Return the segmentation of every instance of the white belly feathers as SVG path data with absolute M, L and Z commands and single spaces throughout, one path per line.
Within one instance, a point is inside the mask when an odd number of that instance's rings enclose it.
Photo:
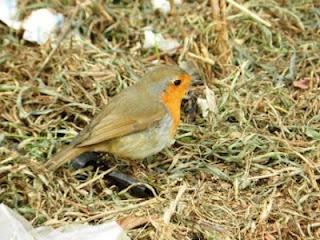
M 164 148 L 174 143 L 174 138 L 172 138 L 170 132 L 172 124 L 172 119 L 168 113 L 157 125 L 146 130 L 115 139 L 110 141 L 110 144 L 107 146 L 108 152 L 113 153 L 120 157 L 132 159 L 141 159 L 159 152 Z

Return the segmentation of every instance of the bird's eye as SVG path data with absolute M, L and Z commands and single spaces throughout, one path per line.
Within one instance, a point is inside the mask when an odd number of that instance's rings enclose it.
M 179 86 L 181 84 L 181 80 L 179 79 L 175 80 L 173 81 L 175 82 L 173 82 L 175 86 Z

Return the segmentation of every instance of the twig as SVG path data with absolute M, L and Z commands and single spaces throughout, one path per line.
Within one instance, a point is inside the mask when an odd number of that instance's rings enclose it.
M 225 11 L 226 5 L 225 0 L 211 0 L 210 5 L 211 3 L 212 14 L 213 22 L 214 20 L 213 30 L 216 35 L 216 40 L 214 43 L 213 48 L 216 52 L 218 56 L 218 64 L 222 66 L 222 70 L 224 67 L 228 62 L 230 62 L 232 55 L 231 57 L 232 52 L 228 43 L 228 24 L 226 18 L 226 9 Z M 202 50 L 204 50 L 203 47 Z
M 187 188 L 185 184 L 181 186 L 175 199 L 173 202 L 171 202 L 169 207 L 165 212 L 163 216 L 163 220 L 165 224 L 169 224 L 171 218 L 176 209 L 177 205 L 186 189 Z
M 206 57 L 199 56 L 193 53 L 190 52 L 186 54 L 189 56 L 190 56 L 190 57 L 201 61 L 207 63 L 211 65 L 214 65 L 215 63 L 215 61 L 209 58 L 204 58 Z
M 77 190 L 81 189 L 87 186 L 88 185 L 89 185 L 100 179 L 101 179 L 106 175 L 113 171 L 116 167 L 112 167 L 114 168 L 111 168 L 106 171 L 105 171 L 102 173 L 94 177 L 88 181 L 83 183 L 76 187 Z
M 151 204 L 154 203 L 160 199 L 154 198 L 134 205 L 130 205 L 122 208 L 120 207 L 116 209 L 103 212 L 87 218 L 85 221 L 88 222 L 103 218 L 109 216 L 122 212 L 128 211 L 134 209 L 140 208 Z
M 257 21 L 263 24 L 268 27 L 269 27 L 273 26 L 268 21 L 264 20 L 255 13 L 251 11 L 247 8 L 232 0 L 226 0 L 228 3 L 234 6 L 243 12 L 247 14 Z

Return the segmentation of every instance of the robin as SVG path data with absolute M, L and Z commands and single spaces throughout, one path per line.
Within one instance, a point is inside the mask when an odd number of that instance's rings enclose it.
M 121 158 L 130 159 L 142 159 L 146 157 L 157 153 L 174 142 L 174 138 L 180 119 L 181 102 L 191 83 L 191 77 L 186 72 L 175 66 L 158 66 L 153 69 L 142 77 L 137 83 L 120 92 L 117 96 L 113 97 L 110 101 L 94 119 L 80 133 L 71 143 L 59 152 L 45 164 L 47 169 L 54 170 L 85 152 L 109 152 Z

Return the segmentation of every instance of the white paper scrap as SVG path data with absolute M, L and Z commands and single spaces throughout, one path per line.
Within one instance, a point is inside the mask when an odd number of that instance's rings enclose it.
M 23 26 L 22 26 L 25 30 L 24 35 L 23 33 L 23 38 L 28 41 L 35 42 L 39 44 L 44 44 L 50 37 L 54 31 L 62 25 L 64 18 L 62 14 L 57 14 L 53 13 L 50 9 L 39 9 L 32 12 L 31 15 L 26 18 L 23 22 Z
M 209 113 L 213 113 L 215 112 L 217 107 L 216 106 L 216 98 L 214 92 L 206 86 L 205 90 L 205 94 L 206 98 L 204 99 L 199 97 L 198 99 L 197 97 L 197 103 L 201 110 L 202 115 L 205 119 L 207 117 Z
M 53 229 L 52 227 L 45 226 L 43 227 L 33 228 L 31 224 L 19 214 L 12 210 L 4 204 L 0 204 L 0 226 L 1 240 L 70 240 L 106 240 L 104 239 L 113 240 L 131 240 L 125 233 L 121 226 L 115 221 L 94 226 L 82 224 L 73 224 L 64 226 L 57 229 Z
M 164 39 L 164 38 L 161 33 L 159 33 L 155 34 L 153 31 L 149 30 L 145 30 L 144 33 L 144 35 L 145 39 L 143 47 L 147 49 L 150 48 L 154 47 L 158 47 L 161 50 L 167 52 L 167 51 L 171 51 L 177 49 L 180 45 L 177 40 L 173 39 Z
M 14 0 L 0 0 L 0 20 L 8 26 L 12 28 L 17 30 L 21 28 L 21 23 L 22 22 L 18 21 L 17 12 L 17 2 Z
M 164 14 L 168 14 L 169 13 L 171 8 L 170 3 L 168 0 L 152 0 L 151 2 L 154 10 L 158 10 Z

